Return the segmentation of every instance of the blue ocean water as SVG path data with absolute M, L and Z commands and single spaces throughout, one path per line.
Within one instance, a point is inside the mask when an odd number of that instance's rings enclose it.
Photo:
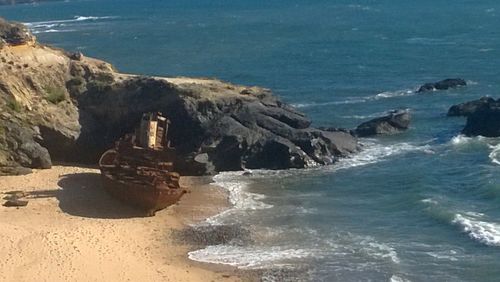
M 332 166 L 302 170 L 274 171 L 254 171 L 252 176 L 243 176 L 238 173 L 223 173 L 215 177 L 216 182 L 230 190 L 234 208 L 209 220 L 212 224 L 239 223 L 251 229 L 254 243 L 212 246 L 189 253 L 192 259 L 249 268 L 281 267 L 306 269 L 308 280 L 316 281 L 500 281 L 500 138 L 468 138 L 458 135 L 466 120 L 445 117 L 450 105 L 488 95 L 499 98 L 498 60 L 500 53 L 500 2 L 491 0 L 422 1 L 358 0 L 321 1 L 279 0 L 274 1 L 214 0 L 183 1 L 135 0 L 69 1 L 34 5 L 0 6 L 0 16 L 28 23 L 40 41 L 110 61 L 122 72 L 162 75 L 216 77 L 236 83 L 269 87 L 278 95 L 304 112 L 319 126 L 351 127 L 394 108 L 409 108 L 413 117 L 411 129 L 401 135 L 362 140 L 364 151 Z M 448 77 L 464 77 L 468 83 L 467 88 L 417 95 L 414 91 L 421 83 L 440 80 Z

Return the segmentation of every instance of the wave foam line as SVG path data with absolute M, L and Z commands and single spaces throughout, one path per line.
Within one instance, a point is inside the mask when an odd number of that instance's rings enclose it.
M 468 234 L 470 238 L 484 244 L 491 246 L 500 246 L 500 224 L 483 221 L 478 220 L 474 218 L 465 216 L 457 213 L 452 221 L 452 223 L 460 226 L 464 232 Z
M 391 145 L 385 146 L 381 144 L 371 143 L 365 143 L 365 148 L 360 152 L 356 154 L 349 158 L 345 158 L 340 160 L 335 164 L 331 167 L 335 170 L 344 169 L 361 166 L 367 165 L 379 162 L 391 156 L 398 155 L 414 151 L 419 151 L 424 152 L 430 154 L 434 153 L 430 145 L 414 145 L 407 143 L 399 143 Z
M 403 89 L 405 90 L 389 91 L 382 92 L 372 96 L 354 97 L 347 97 L 346 100 L 337 101 L 319 102 L 299 103 L 295 103 L 291 105 L 295 107 L 300 108 L 320 107 L 324 106 L 335 105 L 356 104 L 371 101 L 390 98 L 394 98 L 415 95 L 416 93 L 415 89 Z
M 189 259 L 196 261 L 208 263 L 214 263 L 234 266 L 243 269 L 256 269 L 263 268 L 275 265 L 277 262 L 292 259 L 299 259 L 313 256 L 315 252 L 310 250 L 298 249 L 283 249 L 279 247 L 246 247 L 222 245 L 217 245 L 215 246 L 209 246 L 203 249 L 189 252 L 188 255 Z
M 244 180 L 244 177 L 241 176 L 241 172 L 223 172 L 214 176 L 215 185 L 221 186 L 229 192 L 229 199 L 233 207 L 205 220 L 206 223 L 214 225 L 222 224 L 222 220 L 227 216 L 243 211 L 267 209 L 274 206 L 267 204 L 262 201 L 265 197 L 264 195 L 255 193 L 248 192 L 247 188 L 250 183 Z
M 52 27 L 55 25 L 65 23 L 69 23 L 85 21 L 94 21 L 104 19 L 111 19 L 118 18 L 115 16 L 104 16 L 100 17 L 96 16 L 76 16 L 72 19 L 60 20 L 45 21 L 33 22 L 23 23 L 29 27 L 44 27 L 48 26 Z

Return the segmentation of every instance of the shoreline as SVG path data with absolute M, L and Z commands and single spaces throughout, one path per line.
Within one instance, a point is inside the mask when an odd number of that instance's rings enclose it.
M 19 208 L 0 206 L 0 235 L 3 239 L 0 243 L 0 250 L 4 258 L 0 263 L 0 281 L 31 281 L 35 278 L 40 281 L 218 281 L 241 281 L 242 277 L 235 268 L 191 261 L 186 255 L 194 246 L 175 240 L 172 234 L 229 208 L 227 193 L 223 188 L 210 184 L 210 177 L 181 177 L 181 185 L 190 190 L 179 203 L 159 212 L 153 217 L 143 217 L 140 212 L 122 204 L 109 196 L 101 187 L 99 169 L 64 165 L 45 170 L 35 170 L 32 174 L 21 176 L 0 176 L 0 194 L 3 199 L 7 192 L 18 191 L 26 195 L 24 199 L 29 200 L 28 206 Z

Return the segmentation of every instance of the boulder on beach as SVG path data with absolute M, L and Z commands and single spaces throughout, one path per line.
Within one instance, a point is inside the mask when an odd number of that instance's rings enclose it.
M 417 91 L 418 93 L 431 91 L 440 90 L 445 90 L 453 88 L 462 87 L 467 85 L 466 81 L 464 79 L 458 78 L 449 78 L 436 82 L 430 83 L 426 83 L 420 87 Z
M 408 110 L 395 110 L 388 113 L 388 115 L 370 120 L 361 124 L 355 129 L 353 131 L 353 135 L 360 137 L 367 137 L 377 135 L 389 135 L 399 133 L 409 128 L 410 120 L 410 114 Z

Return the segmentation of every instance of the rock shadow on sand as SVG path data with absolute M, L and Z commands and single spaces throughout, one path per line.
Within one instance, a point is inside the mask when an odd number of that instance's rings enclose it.
M 90 218 L 113 219 L 118 219 L 138 217 L 144 217 L 145 213 L 143 211 L 130 207 L 111 197 L 103 188 L 101 182 L 100 174 L 96 173 L 78 173 L 63 175 L 57 183 L 63 189 L 31 192 L 29 196 L 33 198 L 56 197 L 59 201 L 59 206 L 62 211 L 71 215 Z

